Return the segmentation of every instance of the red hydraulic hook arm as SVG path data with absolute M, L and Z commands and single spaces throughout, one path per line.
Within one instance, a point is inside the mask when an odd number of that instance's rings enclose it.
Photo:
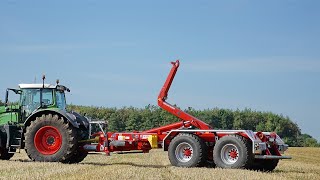
M 179 60 L 175 61 L 177 62 L 171 62 L 172 66 L 171 70 L 159 94 L 158 99 L 158 105 L 163 109 L 174 115 L 179 118 L 183 121 L 184 126 L 188 127 L 191 126 L 191 125 L 203 130 L 212 129 L 212 127 L 206 123 L 189 114 L 170 104 L 166 102 L 167 96 L 168 96 L 168 92 L 170 88 L 172 83 L 180 64 Z

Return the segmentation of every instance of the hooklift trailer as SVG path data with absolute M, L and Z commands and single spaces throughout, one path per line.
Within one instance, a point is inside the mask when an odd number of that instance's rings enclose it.
M 256 170 L 269 171 L 274 170 L 280 159 L 291 159 L 291 157 L 282 155 L 288 147 L 276 133 L 272 132 L 254 132 L 250 130 L 215 130 L 211 126 L 174 106 L 166 102 L 169 90 L 180 64 L 178 59 L 176 62 L 172 62 L 172 68 L 158 96 L 158 105 L 162 108 L 177 117 L 182 121 L 160 127 L 140 132 L 125 132 L 119 133 L 108 132 L 106 133 L 102 131 L 92 135 L 93 139 L 88 141 L 97 143 L 86 144 L 82 147 L 87 151 L 93 151 L 104 152 L 109 156 L 110 152 L 121 151 L 141 150 L 146 153 L 153 148 L 162 148 L 167 151 L 169 159 L 172 165 L 182 167 L 190 167 L 213 166 L 224 168 L 243 168 Z M 98 123 L 99 126 L 104 125 Z

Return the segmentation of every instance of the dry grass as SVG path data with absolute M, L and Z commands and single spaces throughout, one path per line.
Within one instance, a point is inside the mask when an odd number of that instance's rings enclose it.
M 114 154 L 108 157 L 102 154 L 90 154 L 84 161 L 79 164 L 75 164 L 71 165 L 58 163 L 49 163 L 31 162 L 24 152 L 17 154 L 9 161 L 0 161 L 0 179 L 112 179 L 116 180 L 125 179 L 173 179 L 177 180 L 182 179 L 320 179 L 320 155 L 320 148 L 290 148 L 286 154 L 293 156 L 293 160 L 282 160 L 274 172 L 270 173 L 266 173 L 246 170 L 242 170 L 203 168 L 180 168 L 171 166 L 167 157 L 167 153 L 160 150 L 153 150 L 148 154 L 131 154 Z

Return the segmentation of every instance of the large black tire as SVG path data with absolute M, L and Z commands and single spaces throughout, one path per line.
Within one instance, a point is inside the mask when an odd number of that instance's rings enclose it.
M 170 144 L 168 148 L 168 153 L 169 159 L 171 163 L 173 166 L 184 167 L 197 167 L 204 166 L 206 162 L 207 157 L 206 146 L 204 142 L 197 136 L 193 134 L 183 133 L 178 135 L 170 142 Z
M 71 157 L 64 161 L 61 162 L 66 163 L 72 164 L 77 163 L 78 163 L 84 160 L 88 154 L 88 152 L 83 149 L 78 149 L 80 148 L 76 149 L 74 153 Z
M 214 163 L 215 163 L 217 167 L 223 168 L 227 168 L 238 169 L 247 168 L 251 167 L 251 165 L 253 161 L 253 156 L 250 144 L 248 143 L 246 139 L 240 136 L 234 135 L 228 135 L 230 136 L 225 136 L 218 140 L 214 148 L 213 155 Z
M 48 115 L 43 115 L 38 117 L 26 128 L 25 139 L 25 148 L 28 155 L 33 161 L 56 162 L 63 162 L 71 157 L 75 153 L 77 146 L 76 129 L 67 122 L 64 118 L 57 115 L 47 114 Z
M 263 163 L 263 171 L 270 172 L 274 170 L 277 166 L 279 161 L 279 159 L 274 159 L 272 160 L 265 160 Z
M 251 168 L 249 169 L 254 170 L 266 172 L 270 172 L 274 170 L 278 164 L 279 160 L 280 159 L 255 159 L 253 164 Z
M 88 154 L 88 152 L 83 149 L 84 143 L 78 143 L 78 145 L 76 149 L 72 155 L 67 159 L 61 162 L 71 164 L 78 163 L 85 159 Z M 77 137 L 77 142 L 81 141 L 82 140 L 88 139 L 89 134 L 88 129 L 82 128 L 83 129 L 79 129 L 81 128 L 77 129 L 77 134 L 76 139 Z
M 7 135 L 6 134 L 5 130 L 2 128 L 0 128 L 0 159 L 3 160 L 9 160 L 12 156 L 13 158 L 14 153 L 9 153 L 9 149 L 6 148 Z
M 1 147 L 0 148 L 0 159 L 3 160 L 8 160 L 13 157 L 14 153 L 8 153 L 8 149 Z
M 253 164 L 251 168 L 250 169 L 252 170 L 256 170 L 266 172 L 270 172 L 274 170 L 278 164 L 279 160 L 280 159 L 255 159 Z M 276 155 L 276 153 L 273 149 L 269 149 L 269 150 L 272 155 Z

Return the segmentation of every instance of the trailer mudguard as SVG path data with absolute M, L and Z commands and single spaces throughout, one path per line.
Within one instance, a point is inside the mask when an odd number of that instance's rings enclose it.
M 59 110 L 52 109 L 48 109 L 42 110 L 40 109 L 28 117 L 24 123 L 25 127 L 31 124 L 29 123 L 41 114 L 49 114 L 49 113 L 61 115 L 63 117 L 67 120 L 68 120 L 69 123 L 76 128 L 79 128 L 79 125 L 81 125 L 85 127 L 86 128 L 88 128 L 89 124 L 88 119 L 75 112 L 70 112 Z

